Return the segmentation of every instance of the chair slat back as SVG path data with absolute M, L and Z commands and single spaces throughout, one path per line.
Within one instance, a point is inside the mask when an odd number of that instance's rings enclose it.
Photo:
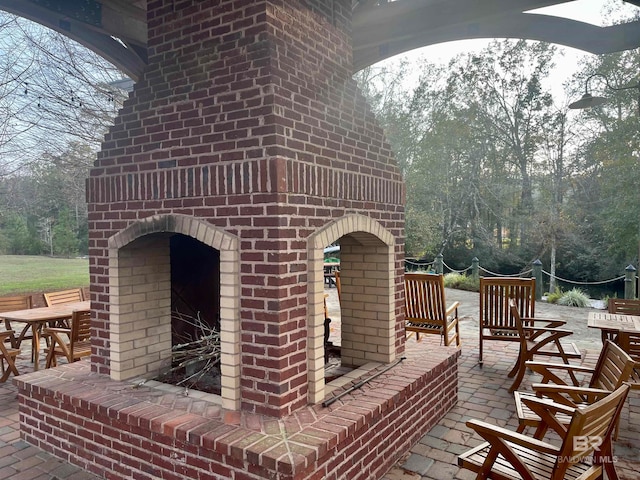
M 634 361 L 640 363 L 640 334 L 634 333 L 628 333 L 629 341 L 629 354 Z
M 10 297 L 0 297 L 0 312 L 6 312 L 18 310 L 31 309 L 32 305 L 31 296 L 14 296 Z
M 640 316 L 640 299 L 626 299 L 610 298 L 608 301 L 608 313 Z M 629 340 L 629 348 L 628 352 L 633 360 L 640 363 L 640 334 L 634 333 L 627 333 Z
M 620 347 L 608 339 L 604 345 L 597 362 L 595 370 L 590 380 L 589 387 L 603 389 L 613 391 L 629 380 L 632 376 L 635 363 L 631 356 Z
M 517 326 L 510 312 L 509 300 L 514 300 L 521 317 L 535 317 L 535 278 L 480 277 L 480 329 L 498 329 L 517 330 Z
M 636 299 L 627 299 L 609 298 L 608 303 L 608 309 L 609 313 L 617 314 L 632 315 L 640 316 L 640 300 Z
M 610 442 L 612 434 L 623 406 L 624 401 L 629 391 L 629 385 L 623 384 L 613 392 L 600 400 L 586 407 L 580 407 L 575 410 L 557 458 L 553 478 L 565 478 L 565 473 L 570 464 L 592 456 L 597 459 L 600 454 L 600 442 Z M 571 462 L 566 461 L 571 458 Z
M 90 310 L 77 310 L 72 313 L 71 328 L 71 341 L 74 343 L 90 340 L 90 321 L 91 317 Z
M 445 316 L 446 308 L 444 290 L 444 275 L 412 273 L 405 273 L 405 296 L 406 320 L 427 320 L 445 323 Z
M 78 302 L 83 301 L 82 289 L 73 289 L 69 290 L 61 291 L 45 293 L 44 296 L 47 306 Z
M 524 342 L 526 347 L 526 343 L 528 334 L 525 330 L 525 326 L 522 320 L 516 303 L 514 299 L 510 299 L 509 302 L 511 320 L 513 321 L 517 329 L 519 339 L 521 343 Z

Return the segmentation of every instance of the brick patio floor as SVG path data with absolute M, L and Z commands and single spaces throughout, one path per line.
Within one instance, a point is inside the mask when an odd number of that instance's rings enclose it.
M 470 418 L 480 418 L 516 430 L 514 399 L 508 391 L 511 381 L 506 376 L 516 358 L 516 346 L 508 342 L 485 342 L 485 364 L 481 369 L 477 363 L 477 333 L 478 294 L 447 289 L 447 301 L 461 300 L 462 352 L 459 362 L 459 400 L 456 406 L 433 428 L 384 476 L 384 480 L 441 480 L 474 478 L 472 472 L 460 469 L 457 465 L 457 455 L 481 442 L 464 423 Z M 31 446 L 20 439 L 16 389 L 12 382 L 0 383 L 0 480 L 93 480 L 97 477 Z M 616 468 L 622 480 L 640 479 L 640 414 L 640 391 L 631 391 L 623 411 L 619 438 L 614 447 L 617 459 Z M 598 332 L 586 328 L 587 309 L 551 306 L 538 302 L 536 306 L 536 317 L 563 318 L 574 332 L 573 339 L 585 354 L 582 364 L 593 365 L 601 348 Z M 419 343 L 412 337 L 407 342 L 407 355 L 424 355 L 432 344 L 440 342 L 436 336 L 423 336 Z M 330 295 L 328 304 L 332 323 L 332 339 L 337 341 L 339 337 L 339 306 L 334 289 L 326 289 Z M 25 373 L 32 371 L 28 345 L 24 345 L 18 361 L 18 370 Z M 536 376 L 528 374 L 519 389 L 527 389 Z

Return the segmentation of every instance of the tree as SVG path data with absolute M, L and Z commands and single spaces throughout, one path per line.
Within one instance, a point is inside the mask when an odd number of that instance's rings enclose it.
M 15 213 L 10 213 L 2 224 L 0 230 L 0 252 L 17 255 L 37 254 L 41 253 L 42 247 L 37 237 L 29 226 L 28 222 L 26 218 Z
M 0 57 L 0 175 L 8 175 L 26 166 L 39 162 L 44 153 L 56 154 L 74 141 L 90 145 L 96 151 L 124 98 L 123 93 L 109 84 L 123 77 L 122 73 L 100 57 L 67 37 L 27 20 L 0 11 L 0 50 L 12 53 Z
M 624 52 L 596 57 L 584 64 L 583 69 L 576 78 L 576 86 L 584 88 L 585 80 L 595 73 L 600 74 L 591 78 L 589 85 L 594 94 L 608 96 L 608 102 L 601 106 L 578 112 L 577 117 L 584 133 L 578 152 L 584 174 L 580 179 L 582 188 L 577 192 L 579 201 L 574 204 L 575 210 L 585 224 L 589 225 L 592 235 L 597 241 L 597 247 L 593 252 L 600 257 L 590 261 L 596 264 L 601 275 L 606 276 L 619 273 L 622 265 L 637 264 L 640 253 L 640 197 L 637 186 L 637 179 L 640 172 L 640 117 L 637 88 L 616 90 L 637 84 L 637 67 L 640 62 L 640 50 L 632 50 Z
M 510 219 L 514 223 L 507 229 L 510 238 L 509 249 L 525 246 L 524 240 L 529 234 L 530 219 L 534 213 L 533 193 L 534 189 L 533 178 L 536 155 L 540 148 L 545 115 L 552 104 L 552 96 L 542 89 L 542 79 L 546 77 L 553 64 L 554 47 L 540 42 L 520 41 L 493 42 L 478 55 L 468 56 L 458 70 L 457 75 L 450 80 L 456 87 L 458 92 L 453 101 L 461 106 L 467 105 L 477 112 L 479 134 L 491 140 L 495 147 L 495 164 L 490 167 L 517 178 L 520 184 L 520 198 Z M 504 166 L 512 166 L 511 172 L 504 170 Z
M 67 150 L 56 156 L 47 155 L 37 164 L 32 165 L 29 169 L 8 177 L 0 178 L 0 232 L 4 232 L 5 237 L 14 239 L 21 238 L 24 243 L 21 248 L 11 247 L 11 253 L 26 253 L 37 254 L 44 253 L 69 255 L 79 253 L 87 254 L 88 246 L 87 210 L 85 199 L 84 184 L 94 157 L 93 153 L 88 146 L 77 143 L 70 144 Z M 28 227 L 28 238 L 17 236 L 16 216 Z M 74 237 L 73 243 L 67 237 L 71 232 Z M 5 240 L 3 251 L 10 250 Z
M 65 208 L 60 211 L 56 222 L 52 229 L 52 240 L 53 254 L 59 256 L 65 256 L 69 257 L 77 254 L 78 250 L 78 242 L 75 225 L 70 214 L 69 210 Z

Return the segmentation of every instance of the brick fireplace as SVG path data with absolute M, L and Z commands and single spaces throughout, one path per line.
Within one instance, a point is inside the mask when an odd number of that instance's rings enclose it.
M 376 478 L 456 402 L 456 353 L 446 349 L 430 352 L 429 359 L 408 359 L 369 387 L 324 409 L 322 401 L 349 386 L 325 385 L 323 247 L 338 242 L 341 247 L 341 362 L 353 369 L 351 381 L 399 360 L 404 352 L 403 304 L 404 188 L 401 175 L 381 131 L 351 77 L 350 0 L 187 1 L 148 0 L 149 65 L 105 139 L 88 181 L 92 318 L 92 360 L 19 378 L 23 435 L 29 441 L 109 478 L 346 478 Z M 176 280 L 172 274 L 185 257 L 180 249 L 199 248 L 208 263 L 188 268 L 211 271 L 190 296 L 219 323 L 221 347 L 221 394 L 214 398 L 154 388 L 140 381 L 154 377 L 168 363 L 171 349 L 171 312 L 176 306 Z

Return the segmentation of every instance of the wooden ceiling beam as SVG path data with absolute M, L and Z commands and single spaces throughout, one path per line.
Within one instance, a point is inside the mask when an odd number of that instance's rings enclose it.
M 601 27 L 545 15 L 529 14 L 523 12 L 566 2 L 559 0 L 407 0 L 352 0 L 353 16 L 353 45 L 354 69 L 358 70 L 391 56 L 416 48 L 448 41 L 477 38 L 525 38 L 566 45 L 597 54 L 618 51 L 640 47 L 640 23 L 636 22 L 608 27 Z M 29 0 L 0 0 L 0 8 L 39 23 L 69 36 L 106 58 L 134 78 L 138 78 L 142 73 L 147 60 L 146 51 L 147 43 L 146 0 L 86 0 L 83 9 L 73 10 L 71 2 L 48 2 L 51 8 L 42 7 L 46 3 Z M 640 6 L 640 0 L 626 2 Z

